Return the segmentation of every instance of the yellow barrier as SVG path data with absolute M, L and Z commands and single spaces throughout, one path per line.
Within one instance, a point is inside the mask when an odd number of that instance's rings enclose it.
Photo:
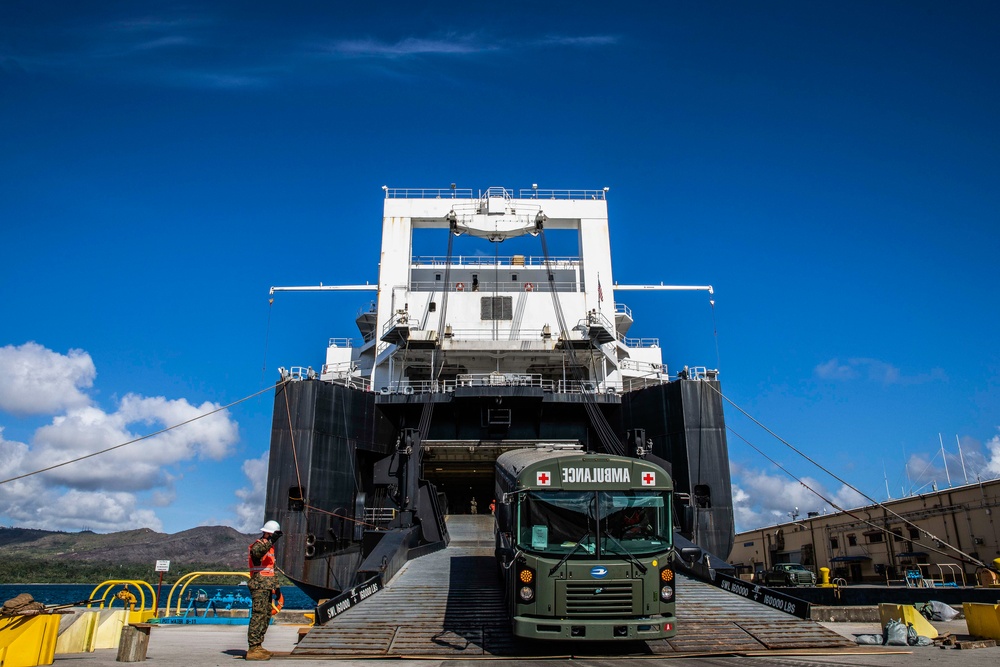
M 129 611 L 128 624 L 144 623 L 157 615 L 156 606 L 157 601 L 155 591 L 150 583 L 140 580 L 107 580 L 98 585 L 91 593 L 90 599 L 102 599 L 98 609 L 103 609 L 106 601 L 108 608 L 112 607 L 116 599 L 121 600 L 123 604 Z M 109 595 L 117 585 L 123 588 L 108 600 Z M 138 600 L 131 592 L 128 586 L 134 586 L 139 595 Z M 146 589 L 149 593 L 149 604 L 147 607 Z M 137 600 L 139 604 L 139 609 L 134 609 Z M 92 604 L 87 604 L 88 608 L 92 608 Z
M 930 624 L 924 616 L 917 611 L 913 605 L 902 605 L 890 603 L 880 603 L 878 607 L 883 630 L 890 620 L 897 620 L 909 625 L 913 625 L 918 635 L 926 636 L 932 638 L 936 638 L 939 634 L 937 630 Z
M 1000 605 L 985 603 L 963 603 L 963 610 L 970 635 L 989 639 L 1000 640 Z
M 193 572 L 182 576 L 178 580 L 171 588 L 168 594 L 168 598 L 165 610 L 165 616 L 170 616 L 170 610 L 175 590 L 180 587 L 178 594 L 175 615 L 181 616 L 181 604 L 184 592 L 189 585 L 197 578 L 203 576 L 237 576 L 248 580 L 251 576 L 246 572 Z
M 93 652 L 98 619 L 100 612 L 96 611 L 87 611 L 78 614 L 64 615 L 61 625 L 66 625 L 60 629 L 55 648 L 55 654 L 63 654 L 89 652 Z
M 113 648 L 117 648 L 120 641 L 121 631 L 126 623 L 127 610 L 108 610 L 98 612 L 98 617 L 94 637 L 94 649 Z
M 60 616 L 55 614 L 40 614 L 35 616 L 22 616 L 0 619 L 0 664 L 4 667 L 34 667 L 38 665 L 49 665 L 53 663 Z

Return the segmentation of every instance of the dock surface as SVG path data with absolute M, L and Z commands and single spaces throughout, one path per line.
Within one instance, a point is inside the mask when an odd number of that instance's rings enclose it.
M 494 667 L 522 667 L 571 664 L 575 667 L 635 667 L 635 663 L 699 667 L 743 667 L 750 656 L 759 667 L 783 666 L 907 667 L 944 661 L 951 667 L 992 667 L 1000 662 L 1000 647 L 974 650 L 941 649 L 936 647 L 858 647 L 853 634 L 881 632 L 877 623 L 832 623 L 801 620 L 698 581 L 681 576 L 678 581 L 678 635 L 672 639 L 630 643 L 526 642 L 512 638 L 496 579 L 490 516 L 450 517 L 451 547 L 409 562 L 385 589 L 323 626 L 314 627 L 298 643 L 300 625 L 273 625 L 268 631 L 264 645 L 275 654 L 271 662 L 321 661 L 353 666 L 392 665 L 396 667 L 463 667 L 489 660 Z M 246 626 L 180 625 L 153 627 L 146 659 L 154 667 L 184 667 L 241 664 L 246 650 Z M 56 667 L 118 667 L 115 649 L 103 649 L 96 652 L 55 656 Z M 965 621 L 952 621 L 945 630 L 964 634 Z

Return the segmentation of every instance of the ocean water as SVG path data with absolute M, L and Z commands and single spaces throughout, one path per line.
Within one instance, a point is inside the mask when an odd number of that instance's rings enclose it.
M 0 584 L 0 604 L 5 601 L 21 593 L 30 593 L 36 600 L 48 605 L 61 605 L 74 603 L 89 599 L 96 585 L 86 584 Z M 249 592 L 245 586 L 215 585 L 198 585 L 197 581 L 185 589 L 181 602 L 181 612 L 187 609 L 191 599 L 198 597 L 200 592 L 204 592 L 206 598 L 215 603 L 217 609 L 248 609 L 250 605 Z M 313 610 L 315 603 L 295 586 L 283 586 L 281 590 L 285 599 L 284 609 L 295 610 Z M 122 607 L 122 602 L 113 596 L 122 589 L 121 585 L 108 589 L 103 585 L 97 595 L 102 595 L 106 606 Z M 172 584 L 163 583 L 160 608 L 166 605 Z M 171 608 L 176 608 L 178 592 L 171 601 Z M 205 602 L 198 602 L 197 607 L 200 611 L 205 609 Z M 147 607 L 151 607 L 151 601 L 147 599 Z M 154 583 L 153 590 L 158 589 Z

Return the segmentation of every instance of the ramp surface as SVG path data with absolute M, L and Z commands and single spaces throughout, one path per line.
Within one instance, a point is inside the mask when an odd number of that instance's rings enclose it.
M 409 561 L 383 590 L 322 626 L 315 626 L 293 651 L 292 657 L 416 657 L 539 656 L 676 655 L 706 653 L 738 653 L 771 649 L 854 647 L 853 643 L 812 621 L 802 620 L 695 580 L 678 576 L 678 635 L 673 639 L 642 642 L 592 644 L 581 642 L 531 642 L 513 638 L 505 611 L 493 554 L 493 521 L 490 515 L 448 516 L 448 529 L 452 538 L 449 548 Z

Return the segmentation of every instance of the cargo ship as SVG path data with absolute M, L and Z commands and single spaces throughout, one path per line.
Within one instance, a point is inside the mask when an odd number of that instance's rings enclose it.
M 489 513 L 494 497 L 494 466 L 499 454 L 518 448 L 567 445 L 593 452 L 645 458 L 665 467 L 674 479 L 677 534 L 724 561 L 733 547 L 734 525 L 728 454 L 718 372 L 703 366 L 667 369 L 658 339 L 629 337 L 634 313 L 618 296 L 639 291 L 712 290 L 711 286 L 625 285 L 614 281 L 609 229 L 607 188 L 572 190 L 491 187 L 476 192 L 452 186 L 435 190 L 385 187 L 377 283 L 274 287 L 271 294 L 290 291 L 370 291 L 375 298 L 357 314 L 358 335 L 329 338 L 322 367 L 282 366 L 275 393 L 265 511 L 268 519 L 279 520 L 286 537 L 276 547 L 279 568 L 315 600 L 330 599 L 375 576 L 387 581 L 408 560 L 448 546 L 447 514 Z

